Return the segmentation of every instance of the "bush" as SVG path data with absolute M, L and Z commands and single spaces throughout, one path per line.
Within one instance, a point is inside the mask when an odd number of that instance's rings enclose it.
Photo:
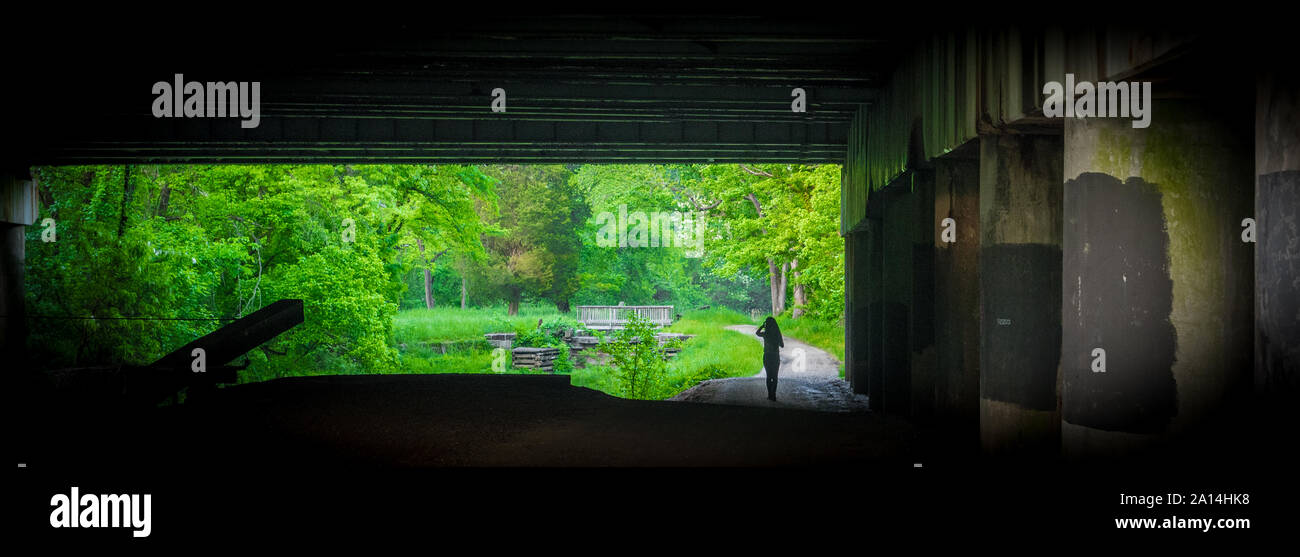
M 617 331 L 612 341 L 604 345 L 603 350 L 611 356 L 611 362 L 616 369 L 615 378 L 622 396 L 635 399 L 649 399 L 657 397 L 664 388 L 663 382 L 667 371 L 666 352 L 665 347 L 661 347 L 656 336 L 656 327 L 648 320 L 633 313 L 624 329 Z

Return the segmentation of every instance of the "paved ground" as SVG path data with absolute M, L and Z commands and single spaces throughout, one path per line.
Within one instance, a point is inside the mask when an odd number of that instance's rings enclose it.
M 839 361 L 825 351 L 786 336 L 781 351 L 781 364 L 778 374 L 777 401 L 768 401 L 762 362 L 755 362 L 758 371 L 754 377 L 733 378 L 705 381 L 669 400 L 678 401 L 774 408 L 788 408 L 837 412 L 860 412 L 868 409 L 866 396 L 853 394 L 847 382 L 838 377 Z M 727 328 L 762 342 L 754 333 L 757 327 L 750 325 L 734 325 Z
M 568 376 L 449 375 L 326 376 L 283 379 L 222 389 L 205 402 L 131 413 L 107 406 L 95 408 L 27 397 L 18 450 L 32 467 L 123 467 L 140 474 L 148 470 L 242 469 L 253 464 L 281 469 L 367 466 L 800 466 L 866 462 L 903 469 L 930 451 L 912 424 L 867 413 L 839 413 L 623 399 L 568 384 Z

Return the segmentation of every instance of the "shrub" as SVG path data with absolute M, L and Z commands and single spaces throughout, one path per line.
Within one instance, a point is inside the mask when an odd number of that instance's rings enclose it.
M 625 398 L 644 399 L 653 398 L 660 393 L 667 369 L 665 348 L 660 346 L 656 334 L 656 327 L 648 320 L 633 313 L 624 329 L 618 331 L 611 342 L 605 344 L 603 350 L 611 356 L 611 362 L 616 369 L 615 378 L 622 394 Z

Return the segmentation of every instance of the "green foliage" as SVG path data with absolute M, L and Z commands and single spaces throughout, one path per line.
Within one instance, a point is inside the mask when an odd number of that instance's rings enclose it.
M 525 295 L 550 298 L 563 312 L 568 312 L 570 299 L 579 286 L 578 264 L 581 241 L 576 232 L 581 223 L 587 219 L 587 207 L 579 192 L 569 185 L 567 168 L 557 165 L 499 165 L 485 170 L 501 183 L 500 213 L 491 217 L 491 222 L 500 232 L 486 236 L 484 240 L 488 252 L 487 263 L 477 270 L 477 282 L 486 286 L 508 302 L 511 312 L 515 311 Z
M 659 398 L 669 398 L 704 381 L 731 377 L 735 376 L 727 366 L 715 363 L 707 363 L 701 367 L 691 370 L 689 374 L 677 375 L 671 375 L 663 382 Z
M 414 239 L 474 255 L 481 230 L 476 207 L 494 205 L 492 188 L 470 168 L 450 166 L 224 166 L 50 167 L 37 168 L 42 216 L 56 219 L 59 240 L 43 243 L 37 226 L 28 235 L 27 301 L 33 315 L 79 317 L 38 323 L 29 339 L 33 354 L 51 366 L 103 363 L 145 364 L 229 321 L 283 297 L 304 299 L 306 322 L 249 354 L 245 381 L 308 373 L 371 373 L 395 371 L 399 360 L 391 340 L 393 317 L 405 289 L 402 276 L 422 259 L 411 256 Z M 140 317 L 146 319 L 106 321 L 101 317 Z
M 766 280 L 745 270 L 732 269 L 721 273 L 710 267 L 707 255 L 695 253 L 692 245 L 651 248 L 631 248 L 605 247 L 597 244 L 599 228 L 595 218 L 585 223 L 580 233 L 583 242 L 581 256 L 581 287 L 574 297 L 587 305 L 617 305 L 620 301 L 632 305 L 673 305 L 682 311 L 709 305 L 722 305 L 742 309 L 754 307 L 765 299 Z M 690 188 L 692 179 L 698 175 L 697 167 L 688 165 L 584 165 L 576 171 L 570 181 L 587 199 L 592 217 L 605 213 L 617 216 L 622 206 L 628 212 L 706 214 L 706 235 L 725 234 L 725 223 L 707 210 L 699 211 L 703 206 L 698 193 Z
M 696 335 L 685 343 L 681 352 L 669 362 L 671 378 L 663 395 L 668 398 L 706 379 L 753 376 L 760 371 L 762 363 L 762 346 L 753 336 L 725 329 L 727 325 L 750 324 L 748 316 L 731 310 L 714 308 L 709 310 L 689 312 L 670 327 L 670 331 Z
M 53 218 L 58 241 L 41 242 L 42 227 L 27 228 L 26 278 L 27 312 L 32 315 L 56 318 L 36 321 L 31 327 L 28 351 L 44 365 L 89 365 L 103 363 L 146 363 L 215 328 L 224 313 L 214 306 L 229 299 L 227 289 L 239 278 L 241 265 L 246 259 L 246 240 L 238 238 L 209 241 L 200 234 L 201 226 L 193 221 L 165 222 L 148 216 L 141 203 L 155 190 L 150 173 L 122 167 L 64 167 L 34 169 L 41 186 L 41 218 Z M 149 317 L 167 320 L 125 318 Z
M 695 335 L 681 345 L 681 352 L 667 362 L 666 368 L 658 380 L 651 383 L 648 396 L 643 398 L 660 399 L 669 398 L 705 380 L 756 375 L 761 368 L 762 346 L 753 336 L 725 329 L 726 325 L 750 323 L 748 317 L 735 311 L 715 308 L 708 310 L 688 312 L 668 330 Z M 572 385 L 590 388 L 618 396 L 625 396 L 626 383 L 618 368 L 611 366 L 589 366 L 573 370 L 571 377 Z
M 663 398 L 703 378 L 754 374 L 761 360 L 759 344 L 722 326 L 749 321 L 745 315 L 720 309 L 769 308 L 768 261 L 799 264 L 789 280 L 808 294 L 805 319 L 782 321 L 787 332 L 843 356 L 842 329 L 834 329 L 843 309 L 843 245 L 838 233 L 839 167 L 832 165 L 674 165 L 472 166 L 446 165 L 241 165 L 43 167 L 32 170 L 39 184 L 40 216 L 56 219 L 58 241 L 42 243 L 40 225 L 27 228 L 26 287 L 28 314 L 62 319 L 32 319 L 29 352 L 48 367 L 147 362 L 282 297 L 305 300 L 306 322 L 247 355 L 246 381 L 313 373 L 430 373 L 490 370 L 491 352 L 483 348 L 430 351 L 438 342 L 481 340 L 484 333 L 517 330 L 545 346 L 561 346 L 560 331 L 575 327 L 568 304 L 672 305 L 687 316 L 672 329 L 697 334 L 669 364 L 652 355 L 658 343 L 632 343 L 646 332 L 624 332 L 620 366 L 574 370 L 574 380 L 638 398 Z M 632 211 L 707 213 L 703 247 L 617 248 L 597 246 L 593 215 L 625 206 Z M 570 369 L 567 346 L 556 369 Z M 470 306 L 459 310 L 462 284 Z M 425 273 L 432 285 L 426 302 Z
M 417 374 L 461 373 L 491 373 L 492 352 L 484 341 L 482 344 L 455 345 L 443 352 L 425 344 L 411 344 L 401 354 L 401 364 L 394 373 Z
M 709 331 L 731 325 L 744 324 L 754 324 L 749 316 L 728 308 L 710 308 L 710 309 L 690 311 L 683 315 L 682 318 L 669 327 L 668 331 L 692 334 L 697 334 L 705 331 Z
M 661 389 L 667 368 L 665 348 L 660 346 L 656 336 L 657 328 L 647 319 L 635 314 L 630 314 L 626 328 L 616 331 L 611 341 L 602 346 L 602 350 L 609 354 L 615 371 L 614 375 L 621 396 L 637 399 L 649 399 Z
M 553 363 L 553 372 L 567 374 L 572 372 L 574 367 L 571 357 L 571 349 L 563 338 L 577 334 L 591 334 L 588 330 L 581 326 L 574 320 L 565 316 L 556 315 L 534 326 L 520 326 L 515 329 L 516 336 L 513 346 L 520 347 L 552 347 L 558 349 L 558 354 Z
M 457 307 L 436 307 L 432 309 L 421 308 L 401 311 L 396 315 L 394 323 L 394 335 L 398 343 L 453 341 L 482 339 L 484 334 L 494 332 L 512 332 L 518 328 L 536 324 L 539 319 L 548 320 L 560 316 L 551 304 L 522 304 L 517 315 L 508 317 L 506 305 L 461 309 Z
M 762 165 L 711 165 L 700 168 L 699 178 L 691 187 L 720 202 L 718 210 L 727 223 L 727 234 L 712 236 L 709 252 L 722 273 L 761 268 L 769 271 L 768 281 L 772 279 L 769 265 L 796 264 L 789 277 L 790 288 L 801 285 L 808 297 L 808 306 L 802 309 L 810 315 L 825 320 L 838 320 L 843 310 L 843 240 L 839 235 L 840 167 L 833 165 L 797 165 L 766 164 Z M 795 305 L 791 299 L 787 307 Z

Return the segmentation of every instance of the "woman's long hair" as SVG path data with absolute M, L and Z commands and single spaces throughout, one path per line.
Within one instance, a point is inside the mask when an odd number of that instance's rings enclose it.
M 768 316 L 763 324 L 765 337 L 780 340 L 782 337 L 779 326 L 776 321 L 772 316 Z

